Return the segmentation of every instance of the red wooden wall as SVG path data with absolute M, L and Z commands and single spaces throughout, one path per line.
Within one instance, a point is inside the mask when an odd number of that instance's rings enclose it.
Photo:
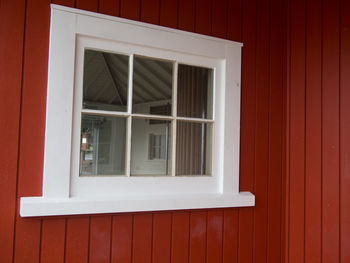
M 287 114 L 286 167 L 286 241 L 285 245 L 286 263 L 299 262 L 305 262 L 309 263 L 320 262 L 326 263 L 337 262 L 346 263 L 350 261 L 350 78 L 350 0 L 291 0 L 288 4 L 287 34 L 286 49 L 288 55 L 286 62 L 287 83 L 286 110 Z
M 19 197 L 24 196 L 41 196 L 44 139 L 50 0 L 0 0 L 0 85 L 1 89 L 0 104 L 1 123 L 0 180 L 0 262 L 50 263 L 57 262 L 82 262 L 187 263 L 206 262 L 269 263 L 280 262 L 284 254 L 283 201 L 284 182 L 282 177 L 284 126 L 283 109 L 284 51 L 284 1 L 278 0 L 71 0 L 56 0 L 55 3 L 151 23 L 243 42 L 242 83 L 241 160 L 240 189 L 256 193 L 256 208 L 192 210 L 183 211 L 43 218 L 20 218 L 18 211 Z M 337 149 L 345 162 L 347 148 L 341 147 L 339 141 L 335 150 L 330 146 L 333 141 L 333 129 L 339 128 L 339 118 L 328 118 L 323 130 L 330 125 L 329 135 L 324 133 L 323 158 L 330 158 L 331 165 L 337 161 L 333 153 Z M 332 64 L 324 64 L 324 90 L 330 93 L 330 87 L 337 77 L 332 75 L 334 70 L 340 74 L 339 66 L 334 68 Z M 331 116 L 337 109 L 329 105 L 339 98 L 338 93 L 331 93 L 324 105 Z M 330 187 L 340 187 L 333 184 L 329 165 L 323 168 Z M 338 200 L 325 192 L 324 199 L 340 204 Z M 332 224 L 334 219 L 324 212 L 325 222 Z M 342 131 L 344 144 L 349 126 L 343 126 Z M 291 64 L 298 70 L 303 70 L 306 64 Z M 327 237 L 334 239 L 333 232 L 326 232 Z M 332 53 L 327 53 L 327 58 L 333 63 Z M 324 209 L 335 210 L 324 202 Z M 348 120 L 346 115 L 342 113 L 343 123 Z M 303 211 L 304 207 L 302 203 L 297 209 Z M 295 180 L 304 177 L 301 172 Z M 317 155 L 311 155 L 320 163 Z M 329 35 L 338 33 L 328 30 Z M 342 103 L 343 113 L 347 106 Z M 344 220 L 350 215 L 342 214 Z M 339 42 L 326 43 L 332 46 Z M 299 230 L 294 233 L 298 239 Z M 291 132 L 290 137 L 298 136 Z M 346 171 L 342 172 L 344 181 Z M 342 79 L 344 88 L 346 79 Z M 337 36 L 334 41 L 341 41 Z M 296 128 L 303 129 L 303 124 Z

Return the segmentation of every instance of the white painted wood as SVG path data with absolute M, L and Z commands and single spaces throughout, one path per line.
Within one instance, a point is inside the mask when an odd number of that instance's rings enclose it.
M 177 122 L 178 121 L 174 120 L 171 125 L 172 129 L 172 137 L 171 146 L 172 144 L 171 151 L 171 174 L 173 177 L 176 176 L 176 148 L 177 128 Z M 175 118 L 177 115 L 177 82 L 178 68 L 178 64 L 176 61 L 173 65 L 173 70 L 172 87 L 173 91 L 172 96 L 172 116 Z
M 226 45 L 226 51 L 228 59 L 226 65 L 226 78 L 225 101 L 225 128 L 224 139 L 225 139 L 223 172 L 225 176 L 223 177 L 222 188 L 224 193 L 228 192 L 239 193 L 239 165 L 240 125 L 241 79 L 241 48 L 235 48 L 229 45 Z
M 197 118 L 183 117 L 177 117 L 176 119 L 180 121 L 190 122 L 199 123 L 214 123 L 214 120 L 208 119 Z
M 81 109 L 81 113 L 92 115 L 104 115 L 104 116 L 127 117 L 131 115 L 127 112 L 108 111 L 104 110 L 97 110 L 85 109 Z
M 126 176 L 130 178 L 131 162 L 131 141 L 132 123 L 132 119 L 130 115 L 132 111 L 133 88 L 133 60 L 134 56 L 132 53 L 129 57 L 129 61 L 128 74 L 129 74 L 128 79 L 128 108 L 127 112 L 129 116 L 127 120 L 126 143 L 126 155 L 125 162 Z
M 47 101 L 45 145 L 44 155 L 43 188 L 43 196 L 50 198 L 61 198 L 69 196 L 70 169 L 71 149 L 72 117 L 73 103 L 73 93 L 72 84 L 74 80 L 75 33 L 75 29 L 76 15 L 58 10 L 52 10 L 50 32 L 50 48 L 49 57 Z
M 133 116 L 135 118 L 151 119 L 166 120 L 172 120 L 175 118 L 171 116 L 161 115 L 144 114 L 137 114 L 135 113 L 130 115 Z
M 55 5 L 51 5 L 51 25 L 45 151 L 43 189 L 43 197 L 21 197 L 21 216 L 57 215 L 87 213 L 97 213 L 156 210 L 242 206 L 254 206 L 254 195 L 239 193 L 239 149 L 240 127 L 240 103 L 241 43 L 234 42 L 104 15 Z M 79 177 L 80 135 L 81 113 L 113 116 L 119 116 L 127 118 L 126 176 L 99 176 Z M 130 56 L 128 102 L 127 112 L 119 112 L 82 109 L 82 97 L 84 53 L 85 48 L 123 54 Z M 163 119 L 172 120 L 172 176 L 130 176 L 131 117 Z M 173 98 L 172 116 L 156 116 L 145 114 L 132 114 L 132 83 L 133 55 L 139 55 L 174 61 Z M 209 123 L 213 124 L 212 156 L 212 176 L 175 176 L 176 150 L 176 120 Z M 178 63 L 214 69 L 213 113 L 213 120 L 176 117 L 177 68 Z
M 173 196 L 168 194 L 162 195 L 137 196 L 133 195 L 127 195 L 111 199 L 95 198 L 79 198 L 53 199 L 38 197 L 33 197 L 21 198 L 20 213 L 21 217 L 44 216 L 65 215 L 92 214 L 124 212 L 152 211 L 167 210 L 190 209 L 196 209 L 212 207 L 237 207 L 254 206 L 255 196 L 248 192 L 241 192 L 238 194 L 210 194 Z
M 80 14 L 86 16 L 97 18 L 104 19 L 117 22 L 131 24 L 129 25 L 134 25 L 148 28 L 155 29 L 162 31 L 171 32 L 175 34 L 187 35 L 192 37 L 201 39 L 206 40 L 211 40 L 216 42 L 220 42 L 223 44 L 227 43 L 233 45 L 243 46 L 243 44 L 239 42 L 208 36 L 190 32 L 183 31 L 175 29 L 165 27 L 152 24 L 135 21 L 117 17 L 113 16 L 106 15 L 78 9 L 62 6 L 54 4 L 51 4 L 51 9 L 55 9 L 64 11 L 70 13 L 76 14 Z

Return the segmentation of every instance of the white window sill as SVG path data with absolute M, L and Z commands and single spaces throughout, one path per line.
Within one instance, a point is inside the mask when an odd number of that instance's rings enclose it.
M 115 197 L 106 199 L 100 198 L 89 199 L 87 198 L 75 197 L 60 199 L 37 197 L 22 197 L 20 204 L 20 214 L 22 217 L 45 216 L 70 215 L 83 214 L 97 214 L 104 213 L 127 212 L 150 211 L 168 210 L 191 209 L 216 208 L 233 207 L 247 207 L 255 205 L 255 196 L 249 192 L 241 192 L 237 194 L 208 194 L 186 195 L 175 195 L 129 196 Z

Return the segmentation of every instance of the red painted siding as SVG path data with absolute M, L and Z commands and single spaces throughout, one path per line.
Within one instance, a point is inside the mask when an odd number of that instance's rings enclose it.
M 301 1 L 293 0 L 288 3 L 289 12 L 287 21 L 288 39 L 286 52 L 287 96 L 285 107 L 287 115 L 286 152 L 286 222 L 285 227 L 286 233 L 285 262 L 350 262 L 349 250 L 350 246 L 350 221 L 349 212 L 350 203 L 349 186 L 350 182 L 349 155 L 349 76 L 350 60 L 349 62 L 350 8 L 349 1 L 345 0 L 332 1 L 328 0 L 321 1 L 317 0 Z
M 267 262 L 271 263 L 280 262 L 284 251 L 282 245 L 282 184 L 283 110 L 284 94 L 283 88 L 284 48 L 283 43 L 284 21 L 284 1 L 274 0 L 114 0 L 56 0 L 52 2 L 78 8 L 224 38 L 244 42 L 242 69 L 241 164 L 240 189 L 256 193 L 256 208 L 212 209 L 193 211 L 185 211 L 46 218 L 20 218 L 18 214 L 18 203 L 21 196 L 41 195 L 45 117 L 48 45 L 49 33 L 49 0 L 28 0 L 18 1 L 2 0 L 0 6 L 0 85 L 2 93 L 0 107 L 3 147 L 1 154 L 0 176 L 1 210 L 3 214 L 0 220 L 0 262 L 153 262 L 191 263 L 200 262 Z M 342 111 L 338 115 L 343 125 L 339 129 L 344 146 L 340 143 L 337 147 L 342 162 L 347 164 L 349 139 L 346 135 L 349 130 L 349 117 L 344 113 L 349 110 L 347 104 L 337 102 Z M 349 59 L 348 49 L 349 39 L 345 37 L 329 43 L 330 47 L 339 42 L 338 52 L 347 54 L 341 64 L 348 65 Z M 347 69 L 342 66 L 338 70 L 342 76 L 340 93 L 349 98 Z M 346 261 L 348 254 L 349 235 L 339 234 L 342 251 L 339 255 Z M 345 209 L 339 217 L 344 233 L 349 233 L 349 213 Z M 337 178 L 349 186 L 348 169 L 340 165 L 341 176 Z M 329 12 L 329 21 L 339 26 L 341 32 L 347 32 L 349 23 L 344 20 L 338 25 Z M 337 96 L 338 92 L 329 98 L 328 112 L 332 116 L 334 109 L 331 104 Z M 325 77 L 333 85 L 337 80 L 330 71 Z M 333 142 L 333 129 L 329 136 L 323 138 L 330 147 Z M 331 203 L 338 201 L 324 192 Z M 297 30 L 305 30 L 304 19 Z M 296 46 L 298 52 L 306 47 L 302 44 Z M 325 72 L 329 72 L 331 65 L 321 68 Z M 312 67 L 317 82 L 319 72 Z M 342 198 L 350 198 L 343 188 Z M 305 105 L 295 110 L 305 112 Z M 334 149 L 330 148 L 328 154 L 332 156 Z M 337 202 L 341 205 L 346 208 L 346 203 Z M 314 93 L 318 94 L 316 83 Z M 331 52 L 328 59 L 333 60 Z M 312 41 L 317 42 L 319 35 Z M 316 60 L 319 53 L 315 50 Z

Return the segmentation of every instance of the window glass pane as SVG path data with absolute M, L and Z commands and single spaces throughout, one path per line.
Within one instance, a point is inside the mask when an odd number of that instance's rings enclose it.
M 177 138 L 176 143 L 176 175 L 211 175 L 212 167 L 212 124 L 187 122 L 178 121 L 176 130 L 177 130 L 176 134 Z
M 178 67 L 178 79 L 177 102 L 177 115 L 183 117 L 202 118 L 209 119 L 213 119 L 213 70 L 211 69 L 187 65 L 179 64 Z
M 131 148 L 131 176 L 144 175 L 156 176 L 159 175 L 171 175 L 171 121 L 165 120 L 159 120 L 139 118 L 134 118 L 132 121 Z
M 84 57 L 83 95 L 83 109 L 90 109 L 104 110 L 117 111 L 127 111 L 128 82 L 128 70 L 129 56 L 92 50 L 85 50 Z
M 81 136 L 80 172 L 80 176 L 91 175 L 97 176 L 100 175 L 125 175 L 125 152 L 126 130 L 126 118 L 91 115 L 82 115 Z
M 171 116 L 172 88 L 172 81 L 173 63 L 168 61 L 160 60 L 137 56 L 135 56 L 133 63 L 133 101 L 132 112 L 142 114 L 165 115 Z

